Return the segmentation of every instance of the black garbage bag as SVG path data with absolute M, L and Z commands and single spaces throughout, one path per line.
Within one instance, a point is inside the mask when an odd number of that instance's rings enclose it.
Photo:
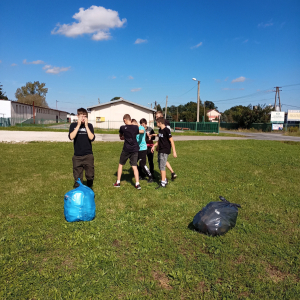
M 219 197 L 222 202 L 211 202 L 208 204 L 200 211 L 196 214 L 193 220 L 193 224 L 196 229 L 201 232 L 213 236 L 226 234 L 225 233 L 235 226 L 238 214 L 238 210 L 241 206 L 238 204 L 231 203 L 221 196 Z

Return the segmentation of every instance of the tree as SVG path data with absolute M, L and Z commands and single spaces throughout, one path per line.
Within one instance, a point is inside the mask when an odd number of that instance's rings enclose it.
M 206 100 L 205 103 L 205 108 L 208 109 L 213 109 L 217 110 L 218 108 L 219 107 L 215 106 L 215 104 L 211 101 Z
M 2 92 L 2 86 L 0 83 L 0 99 L 8 100 L 7 96 L 5 96 L 5 92 Z
M 110 100 L 111 101 L 113 101 L 121 99 L 121 97 L 115 97 Z
M 23 87 L 17 89 L 15 96 L 18 100 L 18 102 L 24 103 L 32 105 L 32 104 L 34 100 L 35 105 L 38 106 L 45 107 L 49 107 L 46 101 L 46 95 L 48 91 L 48 88 L 45 88 L 45 83 L 39 83 L 39 81 L 34 81 L 36 82 L 27 82 L 25 86 L 21 86 Z

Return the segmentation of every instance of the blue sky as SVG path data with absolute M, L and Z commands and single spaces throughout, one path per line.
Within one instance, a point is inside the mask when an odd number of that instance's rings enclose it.
M 282 86 L 281 101 L 284 110 L 300 108 L 300 31 L 300 1 L 296 0 L 224 1 L 220 0 L 208 1 L 153 0 L 119 1 L 35 0 L 20 1 L 10 0 L 2 0 L 0 4 L 2 19 L 0 27 L 0 81 L 7 96 L 14 101 L 16 89 L 30 81 L 45 82 L 49 90 L 46 99 L 50 107 L 55 108 L 57 99 L 59 109 L 75 112 L 77 107 L 86 107 L 98 104 L 98 97 L 103 104 L 116 96 L 147 106 L 156 101 L 163 106 L 168 94 L 168 105 L 178 105 L 197 100 L 197 83 L 193 78 L 201 81 L 200 90 L 200 99 L 212 101 L 223 111 L 235 105 L 274 103 L 274 86 Z

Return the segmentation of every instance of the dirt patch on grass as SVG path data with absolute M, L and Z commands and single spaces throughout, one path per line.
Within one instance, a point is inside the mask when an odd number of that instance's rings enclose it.
M 116 247 L 120 247 L 121 246 L 121 242 L 119 240 L 115 239 L 112 244 L 112 246 Z
M 163 272 L 157 271 L 153 271 L 152 274 L 153 278 L 157 281 L 158 281 L 160 286 L 164 289 L 170 290 L 173 289 L 169 284 L 170 280 L 169 279 Z

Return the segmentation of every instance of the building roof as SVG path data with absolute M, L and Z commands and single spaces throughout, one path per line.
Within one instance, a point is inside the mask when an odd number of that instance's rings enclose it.
M 208 113 L 212 111 L 215 111 L 220 114 L 220 112 L 219 112 L 215 109 L 209 109 L 211 110 L 207 110 L 207 114 Z
M 148 110 L 152 112 L 156 112 L 156 110 L 139 104 L 126 100 L 122 98 L 120 98 L 120 99 L 112 101 L 107 102 L 102 104 L 99 104 L 92 106 L 86 108 L 89 109 L 89 110 L 94 108 L 103 106 L 117 103 L 121 102 L 125 102 L 144 109 Z
M 12 100 L 0 99 L 0 101 L 8 101 L 18 104 L 23 105 L 34 106 L 31 104 L 29 104 L 16 101 Z M 44 107 L 35 105 L 34 107 L 36 108 L 49 109 L 55 111 L 61 112 L 68 113 L 68 112 L 56 109 L 55 109 L 48 107 Z

